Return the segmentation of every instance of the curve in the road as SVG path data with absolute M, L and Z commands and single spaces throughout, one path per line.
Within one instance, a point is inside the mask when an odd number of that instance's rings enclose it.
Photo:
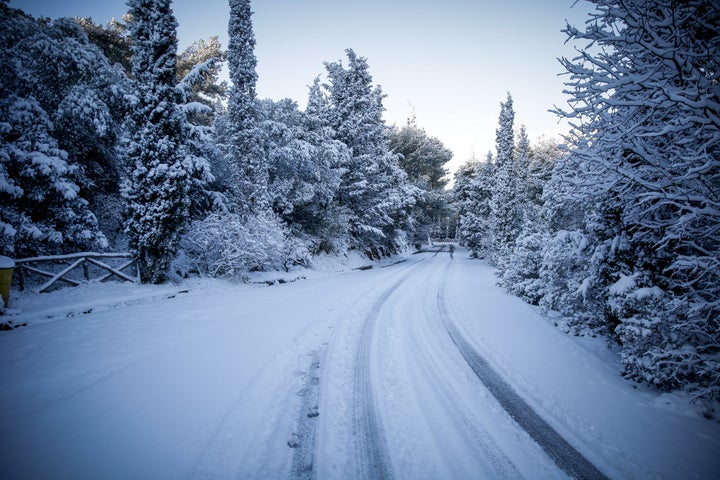
M 508 413 L 530 436 L 562 470 L 570 476 L 578 479 L 607 480 L 606 476 L 584 456 L 570 444 L 531 407 L 514 389 L 488 362 L 485 358 L 470 345 L 452 321 L 448 312 L 445 297 L 445 287 L 441 285 L 437 295 L 438 308 L 443 322 L 447 331 L 453 342 L 475 374 L 479 378 L 500 404 Z

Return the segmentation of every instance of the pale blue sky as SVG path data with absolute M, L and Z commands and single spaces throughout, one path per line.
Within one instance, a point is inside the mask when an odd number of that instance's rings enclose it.
M 565 128 L 548 109 L 566 102 L 557 57 L 574 53 L 561 32 L 566 19 L 577 26 L 583 22 L 589 7 L 583 1 L 573 7 L 574 0 L 433 1 L 417 0 L 371 0 L 359 1 L 325 0 L 257 0 L 253 5 L 259 76 L 258 96 L 276 99 L 293 97 L 304 109 L 308 86 L 318 74 L 324 73 L 323 62 L 344 59 L 344 50 L 349 47 L 368 59 L 375 83 L 380 84 L 387 96 L 384 103 L 387 123 L 403 124 L 414 107 L 419 125 L 444 142 L 455 154 L 451 169 L 466 161 L 473 151 L 480 159 L 493 148 L 500 103 L 510 90 L 515 103 L 516 124 L 525 124 L 531 137 L 562 132 Z M 225 47 L 227 43 L 228 0 L 175 0 L 173 7 L 179 26 L 180 48 L 186 47 L 195 40 L 217 34 Z M 127 12 L 125 0 L 11 0 L 10 5 L 37 16 L 91 16 L 99 24 Z

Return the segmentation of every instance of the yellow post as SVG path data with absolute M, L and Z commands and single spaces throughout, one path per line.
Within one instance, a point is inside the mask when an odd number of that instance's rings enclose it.
M 9 303 L 10 288 L 12 279 L 12 275 L 15 263 L 10 257 L 0 256 L 0 295 L 2 296 L 3 304 L 3 308 L 7 307 Z

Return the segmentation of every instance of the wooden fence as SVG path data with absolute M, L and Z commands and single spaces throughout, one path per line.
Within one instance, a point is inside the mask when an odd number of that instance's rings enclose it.
M 37 288 L 38 293 L 46 292 L 56 284 L 60 282 L 74 286 L 80 285 L 82 280 L 87 281 L 94 280 L 105 281 L 113 277 L 134 283 L 139 283 L 139 272 L 135 261 L 129 253 L 104 253 L 83 252 L 73 254 L 50 256 L 34 257 L 15 260 L 16 265 L 15 269 L 20 289 L 25 290 L 29 274 L 49 279 Z M 106 262 L 111 259 L 119 259 L 123 262 L 118 266 L 112 266 Z M 122 271 L 135 265 L 135 272 L 134 276 Z M 61 269 L 56 272 L 47 270 L 51 265 Z M 82 276 L 77 270 L 82 269 Z

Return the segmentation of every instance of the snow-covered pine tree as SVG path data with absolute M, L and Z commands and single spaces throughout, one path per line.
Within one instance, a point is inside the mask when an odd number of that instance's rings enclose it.
M 182 99 L 176 84 L 177 23 L 171 9 L 171 0 L 131 0 L 127 3 L 134 20 L 130 26 L 133 39 L 132 67 L 137 95 L 137 103 L 132 115 L 132 138 L 127 148 L 127 154 L 132 163 L 129 179 L 122 188 L 126 206 L 128 242 L 139 261 L 141 278 L 143 282 L 157 282 L 165 280 L 170 262 L 176 250 L 180 233 L 187 220 L 189 203 L 188 193 L 197 170 L 195 158 L 186 154 L 188 132 L 183 113 L 178 105 Z
M 415 225 L 414 244 L 421 244 L 431 235 L 431 231 L 438 219 L 454 215 L 448 208 L 447 193 L 443 191 L 448 182 L 447 178 L 448 170 L 443 166 L 452 159 L 453 153 L 444 146 L 440 140 L 427 134 L 425 130 L 417 125 L 416 119 L 413 115 L 402 128 L 394 126 L 389 129 L 389 146 L 392 152 L 400 155 L 399 162 L 400 166 L 408 176 L 408 181 L 419 189 L 419 195 L 412 213 Z
M 522 214 L 522 228 L 515 243 L 512 254 L 501 277 L 501 281 L 508 291 L 533 304 L 538 304 L 545 294 L 545 284 L 541 277 L 543 253 L 549 241 L 550 229 L 548 220 L 543 214 L 543 194 L 550 179 L 553 166 L 563 155 L 556 142 L 545 140 L 532 147 L 522 126 L 517 138 L 516 159 L 518 178 L 518 192 Z
M 225 81 L 219 81 L 219 75 L 227 54 L 223 51 L 217 36 L 212 36 L 208 41 L 198 40 L 179 53 L 177 59 L 177 78 L 186 93 L 186 102 L 193 104 L 201 104 L 209 107 L 202 112 L 194 113 L 191 117 L 194 124 L 211 126 L 215 117 L 218 107 L 226 95 L 227 85 Z
M 265 212 L 270 208 L 267 190 L 268 186 L 268 166 L 262 142 L 262 132 L 259 126 L 259 110 L 256 94 L 257 73 L 256 68 L 257 62 L 254 52 L 256 42 L 252 25 L 250 0 L 230 0 L 230 16 L 228 30 L 229 39 L 227 57 L 230 78 L 232 83 L 229 93 L 225 125 L 226 129 L 219 140 L 220 146 L 226 157 L 227 164 L 231 165 L 237 210 L 247 213 Z
M 583 184 L 578 171 L 578 165 L 566 156 L 561 156 L 553 168 L 552 174 L 542 193 L 541 223 L 547 232 L 547 243 L 543 248 L 539 274 L 542 285 L 542 296 L 538 302 L 543 310 L 561 312 L 568 320 L 568 328 L 576 332 L 591 330 L 608 332 L 596 319 L 603 316 L 603 304 L 599 294 L 586 281 L 591 262 L 592 248 L 589 238 L 583 228 L 585 215 L 589 208 L 588 203 L 589 199 L 576 194 Z M 584 312 L 595 314 L 595 318 L 589 318 Z M 588 302 L 594 302 L 594 308 L 588 308 Z
M 490 256 L 493 244 L 493 233 L 490 222 L 491 208 L 490 210 L 492 192 L 495 179 L 495 166 L 492 153 L 489 151 L 484 162 L 472 159 L 458 171 L 454 188 L 456 201 L 459 205 L 460 231 L 464 244 L 470 251 L 470 257 L 484 259 Z
M 80 186 L 85 184 L 82 170 L 59 144 L 57 135 L 69 132 L 57 129 L 52 116 L 76 102 L 85 103 L 88 108 L 87 117 L 98 121 L 99 137 L 107 126 L 103 103 L 99 101 L 87 105 L 88 98 L 95 98 L 95 92 L 83 87 L 96 80 L 94 67 L 101 71 L 104 65 L 100 54 L 90 47 L 80 29 L 67 20 L 59 20 L 51 24 L 38 22 L 19 10 L 9 8 L 6 1 L 0 1 L 0 205 L 0 254 L 17 257 L 105 248 L 108 242 L 99 230 L 96 218 L 89 209 L 88 203 L 81 195 Z M 80 87 L 80 78 L 86 82 Z
M 346 144 L 352 153 L 349 163 L 342 166 L 345 170 L 338 196 L 338 205 L 348 208 L 351 214 L 351 234 L 354 240 L 352 246 L 373 254 L 393 252 L 404 242 L 405 230 L 411 230 L 410 214 L 418 191 L 407 182 L 407 176 L 398 165 L 398 157 L 389 150 L 386 126 L 383 119 L 382 92 L 379 87 L 373 88 L 367 59 L 357 56 L 353 50 L 347 49 L 348 69 L 344 68 L 341 62 L 326 63 L 329 79 L 329 94 L 330 106 L 327 117 L 337 139 Z
M 501 111 L 499 117 L 499 125 L 496 131 L 496 144 L 495 181 L 493 185 L 490 206 L 490 215 L 493 243 L 491 257 L 494 262 L 502 271 L 510 257 L 521 228 L 522 219 L 518 196 L 518 184 L 514 158 L 514 114 L 512 96 L 508 93 L 506 102 L 501 103 Z
M 307 105 L 303 116 L 304 128 L 303 136 L 306 140 L 317 147 L 319 156 L 318 162 L 333 172 L 323 183 L 334 190 L 333 198 L 329 203 L 321 206 L 322 212 L 317 211 L 313 223 L 308 230 L 316 239 L 313 243 L 312 248 L 313 253 L 326 252 L 344 253 L 352 243 L 350 233 L 350 223 L 351 213 L 348 207 L 339 203 L 339 191 L 342 177 L 351 161 L 351 152 L 347 145 L 337 139 L 334 131 L 330 126 L 330 103 L 326 91 L 320 81 L 320 77 L 316 77 L 309 88 Z M 335 184 L 335 174 L 339 182 Z
M 339 187 L 342 171 L 339 166 L 346 162 L 349 155 L 345 146 L 340 142 L 333 140 L 319 132 L 307 130 L 308 121 L 305 114 L 299 111 L 296 103 L 288 98 L 280 101 L 265 100 L 260 102 L 264 119 L 262 123 L 269 165 L 269 197 L 274 211 L 297 235 L 312 238 L 311 243 L 317 246 L 326 241 L 331 241 L 326 230 L 329 215 Z
M 711 415 L 720 398 L 720 196 L 720 102 L 718 96 L 720 45 L 720 5 L 714 0 L 660 1 L 591 0 L 596 7 L 585 31 L 569 26 L 565 29 L 571 39 L 590 43 L 594 47 L 583 49 L 575 60 L 561 60 L 570 75 L 567 85 L 572 98 L 570 111 L 561 113 L 575 121 L 577 133 L 570 159 L 583 180 L 575 191 L 590 204 L 583 227 L 590 237 L 592 263 L 584 283 L 595 287 L 604 303 L 603 315 L 622 346 L 622 355 L 626 376 L 670 389 L 687 388 L 704 402 L 706 414 Z
M 129 34 L 128 25 L 133 19 L 125 13 L 120 20 L 114 18 L 104 25 L 97 24 L 89 17 L 77 17 L 73 20 L 80 26 L 87 36 L 90 42 L 99 47 L 111 65 L 119 65 L 128 76 L 132 73 L 131 46 L 132 40 Z
M 514 170 L 516 179 L 516 194 L 521 220 L 523 224 L 531 219 L 534 215 L 534 207 L 529 200 L 530 172 L 530 143 L 525 126 L 521 125 L 517 134 L 515 142 L 514 160 L 515 168 Z
M 478 160 L 473 153 L 470 159 L 458 167 L 454 173 L 454 182 L 452 192 L 452 197 L 453 207 L 457 213 L 459 226 L 459 240 L 462 245 L 466 245 L 465 231 L 462 224 L 463 219 L 466 215 L 470 190 L 469 190 L 472 178 L 476 177 Z
M 430 136 L 424 129 L 417 125 L 415 116 L 408 118 L 407 123 L 400 128 L 393 126 L 389 132 L 389 147 L 395 153 L 400 154 L 399 164 L 407 174 L 410 182 L 423 189 L 441 191 L 448 183 L 447 177 L 449 171 L 444 167 L 452 158 L 453 154 L 438 138 Z

